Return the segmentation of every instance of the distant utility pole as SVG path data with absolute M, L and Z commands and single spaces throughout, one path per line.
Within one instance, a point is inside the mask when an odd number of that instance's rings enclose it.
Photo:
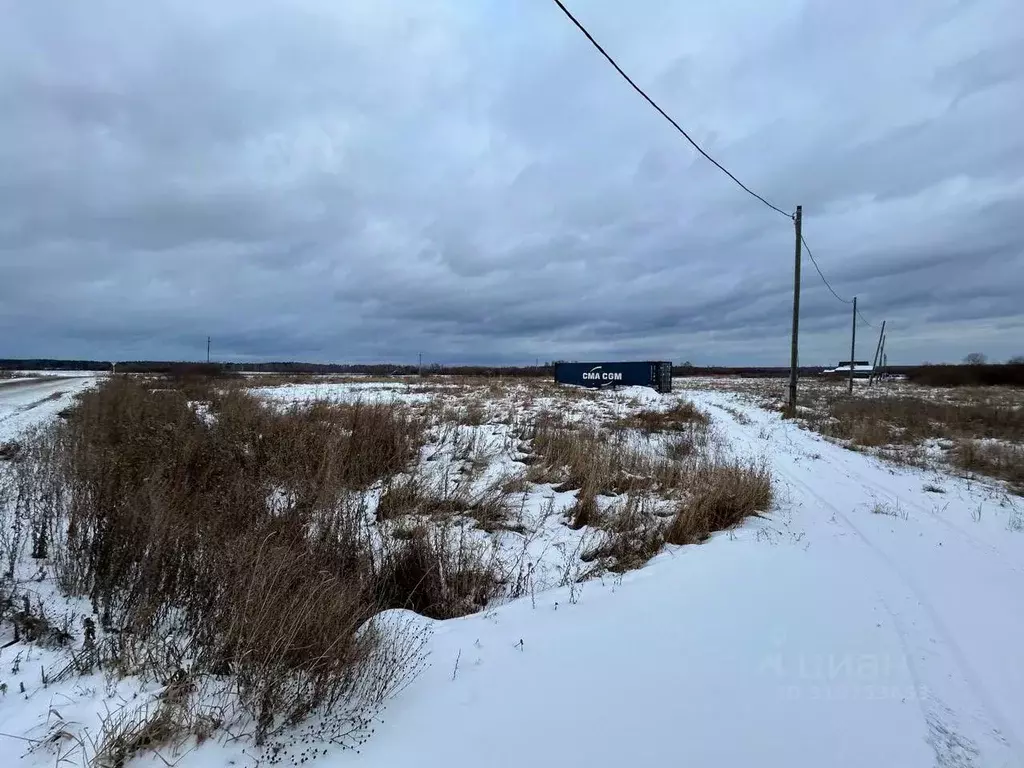
M 880 331 L 875 353 L 872 362 L 872 370 L 869 379 L 869 384 L 872 384 L 876 376 L 876 371 L 880 364 L 880 356 L 882 341 L 884 334 L 886 321 L 883 320 Z
M 854 295 L 853 302 L 852 329 L 851 342 L 850 364 L 849 383 L 849 387 L 848 391 L 852 396 L 854 381 L 855 351 L 857 316 L 857 297 Z
M 210 362 L 210 356 L 211 338 L 212 337 L 208 336 L 207 341 L 207 364 L 211 363 Z
M 802 210 L 802 206 L 798 205 L 794 216 L 795 232 L 795 262 L 792 330 L 791 349 L 791 366 L 789 388 L 789 412 L 795 416 L 797 401 L 798 353 L 799 310 L 801 279 Z
M 418 369 L 419 377 L 423 375 L 422 352 L 419 353 L 418 364 Z

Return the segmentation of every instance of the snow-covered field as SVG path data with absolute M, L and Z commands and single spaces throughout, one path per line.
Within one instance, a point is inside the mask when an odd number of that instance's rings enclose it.
M 768 462 L 776 485 L 771 512 L 700 544 L 666 548 L 643 568 L 623 574 L 605 573 L 577 584 L 588 529 L 570 530 L 560 516 L 576 495 L 535 484 L 522 493 L 512 529 L 489 533 L 497 556 L 528 565 L 533 582 L 524 595 L 464 618 L 441 621 L 410 617 L 429 632 L 427 668 L 388 704 L 372 737 L 358 750 L 305 754 L 304 765 L 421 766 L 721 765 L 794 766 L 1024 766 L 1024 501 L 993 483 L 963 480 L 941 470 L 890 465 L 866 453 L 850 451 L 757 405 L 759 397 L 684 379 L 671 396 L 640 389 L 595 393 L 502 382 L 475 385 L 354 383 L 270 386 L 258 394 L 281 405 L 317 400 L 403 402 L 432 414 L 436 424 L 422 461 L 440 476 L 456 464 L 480 467 L 460 481 L 482 487 L 523 469 L 518 430 L 543 411 L 581 425 L 619 419 L 644 408 L 666 409 L 687 398 L 708 414 L 718 450 L 735 457 Z M 111 713 L 153 704 L 162 687 L 101 676 L 56 678 L 67 653 L 14 642 L 5 628 L 0 636 L 0 765 L 83 764 Z M 170 753 L 139 758 L 133 765 L 253 766 L 263 758 L 246 740 L 223 736 Z M 66 407 L 70 392 L 40 403 L 13 401 L 0 392 L 0 427 L 6 440 Z M 48 579 L 32 583 L 38 565 L 26 563 L 18 572 L 26 588 L 76 625 L 89 606 L 57 597 Z

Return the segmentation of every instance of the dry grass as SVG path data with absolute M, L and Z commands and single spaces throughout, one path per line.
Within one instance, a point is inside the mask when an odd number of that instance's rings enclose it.
M 912 443 L 929 438 L 992 438 L 1010 440 L 1024 440 L 1024 412 L 1018 408 L 980 403 L 939 402 L 919 398 L 904 397 L 850 398 L 832 400 L 827 405 L 827 415 L 821 425 L 822 431 L 833 436 L 852 440 L 866 446 L 894 443 Z
M 595 493 L 592 488 L 584 488 L 579 491 L 575 504 L 566 512 L 570 529 L 579 530 L 587 526 L 594 526 L 598 524 L 599 512 Z
M 952 454 L 952 460 L 955 466 L 965 471 L 1006 480 L 1017 493 L 1024 493 L 1024 446 L 1017 444 L 982 442 L 970 440 L 960 440 Z
M 559 491 L 579 489 L 592 495 L 615 495 L 643 490 L 660 490 L 668 494 L 680 482 L 682 470 L 680 464 L 667 458 L 659 459 L 644 447 L 631 441 L 630 435 L 604 432 L 597 428 L 578 426 L 562 426 L 541 419 L 526 435 L 533 457 L 526 476 L 533 482 L 554 484 Z
M 103 723 L 102 738 L 96 749 L 91 763 L 99 768 L 121 768 L 138 755 L 145 752 L 158 752 L 161 748 L 170 747 L 181 738 L 188 730 L 184 720 L 184 712 L 179 709 L 177 688 L 182 687 L 181 681 L 170 685 L 164 697 L 154 702 L 137 707 L 125 707 L 108 716 Z
M 903 385 L 891 390 L 870 390 L 857 397 L 849 397 L 835 388 L 823 384 L 806 388 L 802 396 L 804 423 L 827 436 L 845 441 L 854 450 L 866 449 L 897 463 L 928 467 L 936 456 L 926 450 L 928 440 L 937 440 L 956 445 L 956 450 L 949 452 L 945 460 L 962 470 L 1008 481 L 1016 489 L 1020 489 L 1024 472 L 1024 410 L 1020 406 L 1019 394 L 1000 388 L 927 391 Z
M 633 413 L 616 421 L 613 426 L 622 429 L 634 429 L 647 433 L 653 433 L 679 431 L 692 431 L 695 427 L 706 427 L 709 422 L 708 416 L 702 412 L 692 403 L 688 401 L 681 400 L 671 408 L 664 410 L 641 410 Z
M 554 483 L 557 491 L 578 489 L 576 501 L 566 512 L 566 524 L 573 529 L 590 528 L 601 532 L 601 541 L 584 554 L 586 560 L 599 561 L 615 572 L 640 567 L 656 553 L 666 541 L 677 544 L 698 543 L 715 531 L 730 528 L 747 517 L 768 510 L 772 502 L 771 476 L 766 466 L 723 462 L 712 454 L 707 417 L 690 404 L 684 403 L 667 411 L 643 411 L 612 423 L 610 431 L 573 425 L 557 418 L 541 419 L 527 436 L 526 448 L 532 451 L 527 476 L 534 481 Z M 681 498 L 667 525 L 654 511 L 654 499 Z M 659 435 L 664 458 L 636 439 L 636 435 Z M 610 504 L 601 498 L 620 497 Z
M 414 516 L 437 521 L 462 517 L 474 520 L 480 529 L 489 532 L 502 529 L 515 530 L 517 525 L 509 520 L 512 510 L 510 497 L 522 481 L 519 477 L 514 482 L 502 479 L 478 492 L 473 491 L 469 483 L 455 484 L 444 481 L 429 481 L 414 474 L 393 482 L 385 487 L 377 506 L 376 516 L 378 521 L 392 520 L 408 516 Z
M 603 536 L 598 544 L 582 555 L 583 561 L 602 560 L 607 561 L 608 569 L 614 572 L 623 572 L 641 567 L 659 552 L 665 542 L 664 524 L 653 511 L 654 501 L 650 496 L 629 493 L 623 501 L 599 514 L 595 508 L 592 519 L 602 530 Z
M 483 546 L 460 529 L 448 526 L 428 530 L 424 527 L 414 529 L 410 538 L 395 541 L 385 548 L 377 569 L 377 595 L 379 605 L 384 608 L 404 608 L 434 619 L 446 619 L 470 614 L 485 608 L 501 591 L 501 581 Z
M 61 588 L 91 600 L 101 625 L 99 654 L 108 668 L 166 678 L 188 656 L 192 675 L 231 675 L 234 699 L 254 724 L 258 743 L 316 712 L 352 700 L 361 671 L 386 638 L 361 628 L 383 607 L 424 607 L 434 615 L 458 615 L 479 605 L 478 593 L 467 582 L 495 580 L 486 563 L 436 541 L 414 537 L 405 542 L 384 542 L 384 557 L 368 528 L 366 491 L 413 467 L 424 439 L 422 419 L 398 405 L 314 405 L 276 412 L 240 390 L 203 390 L 198 384 L 153 390 L 148 383 L 119 377 L 84 395 L 68 417 L 31 440 L 27 460 L 13 464 L 17 475 L 4 483 L 16 495 L 14 531 L 5 530 L 5 557 L 20 550 L 21 542 L 6 542 L 13 535 L 32 542 L 34 555 L 51 558 Z M 153 740 L 150 726 L 141 734 L 129 733 L 108 751 L 124 755 Z M 429 580 L 421 584 L 408 576 L 412 564 Z M 199 399 L 214 406 L 208 414 L 195 406 Z
M 709 435 L 706 424 L 692 423 L 686 429 L 674 432 L 665 439 L 664 448 L 666 457 L 675 462 L 682 462 L 697 456 L 709 446 Z
M 764 464 L 706 464 L 695 473 L 688 498 L 681 502 L 666 530 L 666 540 L 673 544 L 698 543 L 707 539 L 713 532 L 727 529 L 739 524 L 746 518 L 768 510 L 773 500 L 773 490 L 770 472 Z
M 65 647 L 72 641 L 71 622 L 66 614 L 60 622 L 48 614 L 44 607 L 38 600 L 34 604 L 27 593 L 22 592 L 8 580 L 0 581 L 0 621 L 9 623 L 13 631 L 14 642 L 23 641 L 49 647 Z

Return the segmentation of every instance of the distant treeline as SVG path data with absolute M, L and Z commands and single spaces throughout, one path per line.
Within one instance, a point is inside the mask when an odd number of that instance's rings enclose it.
M 292 374 L 351 374 L 385 376 L 412 375 L 419 373 L 420 369 L 418 365 L 385 363 L 363 364 L 330 364 L 295 362 L 267 362 L 263 363 L 241 362 L 208 363 L 174 361 L 119 361 L 113 364 L 118 373 L 180 374 L 184 372 L 212 375 L 248 372 Z M 527 376 L 553 376 L 553 367 L 549 365 L 532 366 L 444 366 L 433 364 L 423 366 L 423 374 Z M 112 363 L 108 361 L 36 359 L 0 359 L 0 370 L 103 371 L 110 371 Z
M 940 387 L 979 386 L 1003 386 L 1024 387 L 1024 363 L 1007 363 L 1001 364 L 922 365 L 912 368 L 906 374 L 908 380 L 921 385 Z
M 247 372 L 291 374 L 347 374 L 385 376 L 416 375 L 420 370 L 417 365 L 380 363 L 370 364 L 330 364 L 295 362 L 279 362 L 257 363 L 242 362 L 209 364 L 174 361 L 123 361 L 115 363 L 117 372 L 175 375 L 229 375 Z M 905 366 L 890 366 L 885 369 L 890 374 L 904 375 L 911 381 L 922 385 L 945 387 L 998 385 L 1024 387 L 1024 363 L 974 364 Z M 423 373 L 429 375 L 498 376 L 551 377 L 554 373 L 553 364 L 530 366 L 444 366 L 432 364 L 423 368 Z M 703 366 L 684 365 L 673 367 L 673 377 L 702 376 L 737 376 L 753 378 L 783 378 L 789 375 L 789 367 L 723 366 Z M 111 371 L 111 362 L 90 360 L 20 359 L 0 359 L 0 370 Z M 818 376 L 824 371 L 824 366 L 806 366 L 799 369 L 800 376 Z
M 790 375 L 790 367 L 752 367 L 702 366 L 684 365 L 682 366 L 673 366 L 673 377 L 708 376 L 737 376 L 751 378 L 784 378 Z M 822 373 L 824 366 L 802 366 L 798 370 L 800 376 L 816 376 Z
M 62 371 L 109 371 L 111 366 L 110 362 L 102 362 L 90 360 L 27 359 L 0 359 L 0 370 L 39 370 Z

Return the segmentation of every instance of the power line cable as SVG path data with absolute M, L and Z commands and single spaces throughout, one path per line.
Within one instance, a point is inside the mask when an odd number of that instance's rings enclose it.
M 866 320 L 863 315 L 858 308 L 857 310 L 857 314 L 863 323 L 867 325 L 872 328 L 877 328 L 878 326 Z
M 845 299 L 839 296 L 825 277 L 820 268 L 804 236 L 801 233 L 801 240 L 805 249 L 822 281 L 835 298 L 841 302 L 847 304 L 852 304 L 854 301 Z
M 818 264 L 805 238 L 801 235 L 802 243 L 816 270 L 825 285 L 837 300 L 845 304 L 852 304 L 855 303 L 851 300 L 844 299 L 837 294 L 825 277 Z M 863 323 L 872 328 L 877 328 L 878 326 L 866 320 L 859 308 L 856 309 L 857 315 Z
M 615 60 L 560 0 L 553 0 L 563 13 L 632 88 L 652 107 L 676 129 L 703 157 L 724 173 L 736 184 L 747 193 L 774 211 L 791 219 L 795 216 L 781 209 L 751 189 L 701 147 L 696 141 L 629 76 Z M 836 299 L 845 304 L 853 304 L 852 300 L 841 298 L 825 277 L 805 239 L 801 233 L 801 240 L 821 280 Z M 862 322 L 873 328 L 878 327 L 867 321 L 858 308 L 857 313 Z
M 566 7 L 561 0 L 554 0 L 555 3 L 568 18 L 638 94 L 642 97 L 678 131 L 701 155 L 729 177 L 734 182 L 746 192 L 774 211 L 792 219 L 793 215 L 776 206 L 749 188 L 732 173 L 710 155 L 669 115 L 641 88 L 628 75 Z

